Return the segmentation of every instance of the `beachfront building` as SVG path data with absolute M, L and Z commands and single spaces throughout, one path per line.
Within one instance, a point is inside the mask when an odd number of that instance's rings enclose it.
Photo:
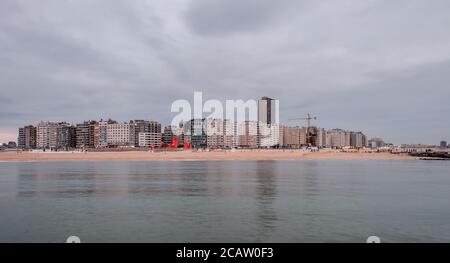
M 326 146 L 330 148 L 341 148 L 350 146 L 350 132 L 342 130 L 343 129 L 334 129 L 327 131 L 326 140 Z
M 258 121 L 259 123 L 268 125 L 268 126 L 277 124 L 278 123 L 277 116 L 277 101 L 268 97 L 262 97 L 258 102 Z
M 138 147 L 158 147 L 160 144 L 162 139 L 162 135 L 161 133 L 141 132 L 138 135 Z
M 253 149 L 258 148 L 258 123 L 253 121 L 244 121 L 246 122 L 238 123 L 237 125 L 238 147 L 241 148 L 248 148 Z
M 162 136 L 162 140 L 164 144 L 168 145 L 172 143 L 174 137 L 173 128 L 171 126 L 167 126 L 164 128 L 164 132 Z
M 278 108 L 277 101 L 268 97 L 262 97 L 258 102 L 258 114 L 257 137 L 257 143 L 258 147 L 265 148 L 276 147 L 280 145 L 279 138 L 280 130 L 278 120 Z
M 367 140 L 365 135 L 361 132 L 350 132 L 350 146 L 359 149 L 367 146 Z
M 43 121 L 37 125 L 36 132 L 36 147 L 40 149 L 53 149 L 57 148 L 57 131 L 58 125 L 57 123 L 49 122 L 45 122 Z
M 98 148 L 100 145 L 100 126 L 99 122 L 95 121 L 85 121 L 84 123 L 76 125 L 76 147 L 79 148 L 83 149 L 90 148 Z
M 155 121 L 135 120 L 134 121 L 130 121 L 130 125 L 134 126 L 135 136 L 135 145 L 136 147 L 140 147 L 140 133 L 157 134 L 159 134 L 159 137 L 161 137 L 161 125 L 159 122 Z M 159 141 L 158 144 L 160 143 Z M 146 146 L 141 146 L 144 147 Z
M 306 127 L 302 127 L 300 128 L 299 129 L 299 143 L 300 147 L 308 145 L 307 129 Z
M 282 130 L 282 138 L 283 136 L 281 147 L 284 148 L 295 149 L 299 149 L 301 146 L 300 142 L 300 138 L 301 128 L 299 127 L 283 127 Z
M 115 123 L 111 124 L 107 124 L 107 141 L 109 146 L 114 147 L 135 147 L 135 128 L 134 124 L 124 123 Z
M 18 148 L 23 149 L 34 149 L 36 148 L 37 138 L 37 130 L 35 126 L 30 125 L 19 129 L 18 144 Z
M 84 122 L 84 123 L 76 125 L 76 147 L 79 148 L 90 148 L 89 145 L 89 139 L 90 123 L 88 122 Z
M 238 147 L 237 125 L 237 122 L 233 122 L 229 119 L 225 119 L 224 121 L 223 119 L 224 139 L 224 148 L 229 149 L 233 149 Z
M 321 148 L 326 147 L 326 130 L 322 128 L 316 128 L 315 146 Z
M 379 148 L 386 146 L 386 144 L 383 139 L 379 138 L 373 138 L 368 141 L 368 145 L 369 147 L 374 149 Z
M 108 124 L 116 123 L 116 122 L 110 119 L 108 121 L 104 121 L 103 119 L 99 121 L 99 146 L 100 148 L 104 148 L 108 147 L 107 134 L 107 130 Z
M 55 148 L 62 149 L 68 149 L 75 148 L 76 146 L 76 127 L 75 127 L 68 123 L 62 122 L 63 123 L 58 123 L 57 132 L 57 147 Z
M 196 149 L 203 148 L 203 149 L 208 147 L 208 142 L 207 144 L 208 137 L 206 131 L 206 120 L 204 119 L 193 119 L 189 122 L 190 138 L 190 143 L 192 148 Z
M 280 145 L 280 126 L 276 124 L 272 125 L 267 125 L 259 123 L 258 124 L 258 146 L 261 148 L 266 148 L 279 147 Z
M 221 119 L 212 119 L 212 118 L 206 120 L 207 124 L 206 123 L 207 143 L 207 147 L 211 149 L 225 148 L 225 137 L 224 124 L 225 122 Z

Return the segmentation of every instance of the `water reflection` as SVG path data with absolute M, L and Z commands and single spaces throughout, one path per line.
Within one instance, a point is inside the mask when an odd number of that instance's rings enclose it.
M 274 203 L 277 197 L 277 191 L 276 182 L 275 178 L 277 173 L 276 171 L 276 162 L 258 161 L 255 165 L 257 183 L 256 190 L 257 212 L 257 216 L 259 224 L 258 231 L 258 242 L 261 242 L 266 239 L 266 237 L 270 235 L 272 230 L 276 227 L 276 223 L 278 219 L 274 207 Z
M 316 161 L 312 161 L 310 162 L 306 162 L 300 167 L 301 169 L 299 172 L 300 179 L 303 181 L 302 188 L 301 194 L 306 198 L 309 199 L 314 199 L 315 196 L 319 195 L 320 191 L 318 177 L 319 165 Z
M 124 186 L 124 180 L 114 174 L 100 173 L 99 171 L 105 170 L 104 164 L 87 162 L 69 164 L 59 164 L 48 165 L 45 163 L 31 163 L 27 165 L 19 166 L 19 172 L 17 188 L 17 197 L 37 197 L 60 198 L 73 198 L 84 197 L 107 196 L 114 196 L 127 194 L 127 190 Z M 115 172 L 127 172 L 124 170 L 119 167 L 115 167 Z
M 448 171 L 450 167 L 449 162 L 400 162 L 317 161 L 203 162 L 125 162 L 83 162 L 13 163 L 0 165 L 0 234 L 0 241 L 17 242 L 58 242 L 74 232 L 83 236 L 87 241 L 148 242 L 311 242 L 333 241 L 359 242 L 371 234 L 376 234 L 392 241 L 450 241 L 450 212 L 448 200 L 450 196 Z

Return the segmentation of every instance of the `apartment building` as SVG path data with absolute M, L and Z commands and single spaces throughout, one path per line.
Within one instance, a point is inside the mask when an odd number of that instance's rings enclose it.
M 224 131 L 224 121 L 221 119 L 207 119 L 206 122 L 207 122 L 206 126 L 207 140 L 207 147 L 211 149 L 224 148 L 224 140 L 225 136 Z
M 248 148 L 253 149 L 258 148 L 258 122 L 246 121 L 245 122 L 237 124 L 238 142 L 238 147 L 243 148 Z
M 58 125 L 57 123 L 49 122 L 45 122 L 43 121 L 37 125 L 36 132 L 36 147 L 40 149 L 53 149 L 57 148 L 57 131 Z
M 60 149 L 68 149 L 75 148 L 76 146 L 76 127 L 75 127 L 68 123 L 62 122 L 63 123 L 58 123 L 57 132 L 57 148 Z
M 159 138 L 160 136 L 161 138 L 161 125 L 159 122 L 155 121 L 135 120 L 134 121 L 130 121 L 130 125 L 134 126 L 135 136 L 135 145 L 136 147 L 140 147 L 140 133 L 156 134 L 160 134 Z
M 365 135 L 361 132 L 351 132 L 350 135 L 350 146 L 354 147 L 355 148 L 362 148 L 367 146 L 367 140 Z
M 162 139 L 163 143 L 167 145 L 172 143 L 174 137 L 173 128 L 170 126 L 166 126 L 164 129 L 164 134 L 163 132 Z
M 351 146 L 351 132 L 340 129 L 333 129 L 328 131 L 327 132 L 327 136 L 326 141 L 327 147 L 336 148 L 340 148 L 347 147 Z
M 111 124 L 107 124 L 107 141 L 109 146 L 116 147 L 135 147 L 135 128 L 134 124 L 124 123 L 115 123 Z
M 23 149 L 35 149 L 37 146 L 37 131 L 36 127 L 29 125 L 19 129 L 18 144 L 18 148 Z
M 87 121 L 79 125 L 78 123 L 76 126 L 76 147 L 85 149 L 86 148 L 98 148 L 100 145 L 100 124 L 96 121 Z
M 208 146 L 207 142 L 206 125 L 206 120 L 204 119 L 192 119 L 190 122 L 189 126 L 190 130 L 190 143 L 192 148 L 197 148 L 195 149 L 202 148 L 207 148 Z
M 141 132 L 138 135 L 138 147 L 158 147 L 160 144 L 162 140 L 162 135 L 161 133 Z

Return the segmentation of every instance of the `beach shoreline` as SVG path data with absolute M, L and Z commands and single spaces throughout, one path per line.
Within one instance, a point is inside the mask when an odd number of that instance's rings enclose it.
M 360 152 L 350 152 L 328 151 L 314 152 L 298 150 L 261 150 L 213 151 L 193 151 L 187 150 L 185 151 L 160 151 L 156 152 L 148 151 L 101 152 L 86 152 L 88 153 L 77 152 L 0 152 L 0 162 L 7 162 L 54 161 L 236 161 L 240 160 L 245 161 L 294 160 L 418 160 L 418 158 L 410 156 L 406 154 L 393 154 L 384 152 L 380 153 Z

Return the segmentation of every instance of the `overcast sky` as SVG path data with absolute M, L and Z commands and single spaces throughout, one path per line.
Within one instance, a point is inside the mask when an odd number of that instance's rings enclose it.
M 313 113 L 319 117 L 316 125 L 326 128 L 340 128 L 364 131 L 369 137 L 384 137 L 388 142 L 438 144 L 441 139 L 450 140 L 450 1 L 446 0 L 276 0 L 157 0 L 0 0 L 0 142 L 17 139 L 17 127 L 37 123 L 41 120 L 78 122 L 90 119 L 111 118 L 121 121 L 132 119 L 156 119 L 167 125 L 175 115 L 170 112 L 171 103 L 177 99 L 192 99 L 194 91 L 203 91 L 205 97 L 217 99 L 257 99 L 263 95 L 279 99 L 282 122 L 292 125 L 306 124 L 288 122 L 287 119 Z

